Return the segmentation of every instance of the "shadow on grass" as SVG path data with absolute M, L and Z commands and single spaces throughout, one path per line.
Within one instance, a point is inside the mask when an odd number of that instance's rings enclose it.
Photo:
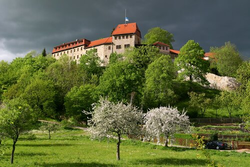
M 15 153 L 15 156 L 29 156 L 27 157 L 34 156 L 45 156 L 49 154 L 43 153 L 28 153 L 22 152 L 20 153 Z M 4 156 L 11 156 L 11 154 L 9 153 L 5 153 Z
M 17 146 L 33 147 L 53 147 L 60 146 L 58 147 L 65 146 L 72 146 L 75 144 L 58 144 L 60 143 L 55 144 L 51 143 L 52 144 L 17 144 Z
M 49 164 L 51 163 L 45 164 L 41 164 L 38 166 L 45 167 L 115 167 L 115 165 L 110 164 L 106 164 L 98 163 L 92 162 L 94 163 L 63 163 Z
M 206 160 L 198 159 L 186 159 L 170 158 L 156 158 L 152 159 L 138 160 L 134 161 L 134 164 L 147 165 L 170 165 L 183 166 L 187 165 L 192 166 L 206 166 Z
M 164 147 L 161 149 L 165 150 L 163 149 L 170 150 L 178 152 L 186 151 L 195 150 L 194 148 L 189 148 L 175 147 Z

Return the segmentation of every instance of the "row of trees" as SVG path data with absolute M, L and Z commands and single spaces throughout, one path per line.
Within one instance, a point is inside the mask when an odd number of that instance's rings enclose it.
M 107 137 L 109 138 L 116 134 L 117 140 L 117 160 L 120 160 L 120 147 L 121 139 L 122 135 L 129 135 L 138 136 L 147 140 L 156 137 L 158 138 L 158 143 L 160 140 L 160 136 L 164 134 L 165 140 L 165 146 L 168 147 L 168 138 L 172 135 L 178 131 L 182 131 L 187 132 L 190 124 L 189 119 L 185 112 L 180 113 L 176 108 L 167 107 L 163 107 L 155 108 L 150 110 L 144 115 L 141 110 L 136 107 L 132 106 L 131 103 L 127 105 L 123 104 L 122 102 L 116 103 L 111 102 L 106 99 L 101 98 L 99 102 L 93 106 L 93 113 L 88 113 L 92 115 L 91 126 L 89 130 L 94 138 L 98 138 Z

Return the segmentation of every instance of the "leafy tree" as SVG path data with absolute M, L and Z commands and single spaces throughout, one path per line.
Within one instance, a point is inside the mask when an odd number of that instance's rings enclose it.
M 108 65 L 116 63 L 119 61 L 122 61 L 123 55 L 122 54 L 112 53 L 111 54 L 109 58 L 109 64 Z
M 172 33 L 169 32 L 159 27 L 155 27 L 151 29 L 150 29 L 146 35 L 144 37 L 145 41 L 143 41 L 147 44 L 152 44 L 158 41 L 161 42 L 162 42 L 169 45 L 171 49 L 172 47 L 173 49 L 172 42 L 174 42 L 175 41 Z
M 48 131 L 48 139 L 51 139 L 51 132 L 55 132 L 59 129 L 59 125 L 57 123 L 51 122 L 43 122 L 41 127 L 40 128 L 41 130 Z
M 212 99 L 206 97 L 205 93 L 201 93 L 192 92 L 188 93 L 190 97 L 190 103 L 189 101 L 190 107 L 191 107 L 199 110 L 201 114 L 202 117 L 204 117 L 204 115 L 207 109 L 212 103 Z
M 13 164 L 14 160 L 14 155 L 16 144 L 21 133 L 25 131 L 30 128 L 31 124 L 33 124 L 36 120 L 35 114 L 32 110 L 30 106 L 24 101 L 20 99 L 14 99 L 3 103 L 3 104 L 0 109 L 0 130 L 2 134 L 3 135 L 12 139 L 13 143 L 12 145 L 11 164 Z
M 66 111 L 67 116 L 72 116 L 78 120 L 83 120 L 86 122 L 87 122 L 87 118 L 85 114 L 81 111 L 84 111 L 82 110 L 91 111 L 92 107 L 92 104 L 96 102 L 98 98 L 96 94 L 96 86 L 88 84 L 84 85 L 79 86 L 81 87 L 74 87 L 66 94 L 64 103 Z
M 235 77 L 237 69 L 241 65 L 242 61 L 242 60 L 238 51 L 235 45 L 231 44 L 230 42 L 226 42 L 225 45 L 219 48 L 217 47 L 212 47 L 210 50 L 210 52 L 214 53 L 215 61 L 218 72 L 222 75 L 228 76 Z
M 116 134 L 118 139 L 117 146 L 117 160 L 120 160 L 120 151 L 121 135 L 126 134 L 136 135 L 140 132 L 140 128 L 138 124 L 142 121 L 142 113 L 138 111 L 138 109 L 134 107 L 130 104 L 126 105 L 120 102 L 116 104 L 104 99 L 100 99 L 99 104 L 95 104 L 93 108 L 92 119 L 92 126 L 90 127 L 90 131 L 92 135 L 92 137 L 100 138 L 105 137 L 109 137 L 115 134 Z
M 242 96 L 237 96 L 238 98 L 241 97 L 242 99 L 240 104 L 243 111 L 243 114 L 247 117 L 249 117 L 250 113 L 249 114 L 250 104 L 250 81 L 248 81 L 248 83 L 246 85 L 246 89 L 244 93 L 242 94 L 240 95 Z
M 60 58 L 60 59 L 50 65 L 46 70 L 46 74 L 51 81 L 52 81 L 56 91 L 56 98 L 55 102 L 57 107 L 57 111 L 62 115 L 65 111 L 64 105 L 64 98 L 66 94 L 70 91 L 72 87 L 76 86 L 80 86 L 83 82 L 83 76 L 84 76 L 75 61 L 71 61 L 68 56 L 64 55 Z
M 8 73 L 7 75 L 9 67 L 9 66 L 8 62 L 6 62 L 2 60 L 1 62 L 0 60 L 0 100 L 1 102 L 3 91 L 4 93 L 7 89 L 9 83 L 8 82 Z
M 131 102 L 131 103 L 136 100 L 140 101 L 135 97 L 137 97 L 141 94 L 142 86 L 140 81 L 141 77 L 140 73 L 138 72 L 136 67 L 132 64 L 127 62 L 120 62 L 111 65 L 106 69 L 100 79 L 100 83 L 98 87 L 98 90 L 102 96 L 107 96 L 111 101 L 116 102 L 120 101 L 127 102 Z
M 216 119 L 218 115 L 218 109 L 222 108 L 221 107 L 220 102 L 220 95 L 216 95 L 212 100 L 211 105 L 212 108 L 216 110 Z
M 189 40 L 180 50 L 180 52 L 178 56 L 175 60 L 175 62 L 176 66 L 179 71 L 179 73 L 178 77 L 183 80 L 185 77 L 189 77 L 189 79 L 191 82 L 195 80 L 203 84 L 207 83 L 207 82 L 204 76 L 208 71 L 209 66 L 209 62 L 204 60 L 203 59 L 204 55 L 204 51 L 200 46 L 200 45 L 193 40 Z
M 239 81 L 241 84 L 241 89 L 243 89 L 243 91 L 246 90 L 246 87 L 250 80 L 250 61 L 246 61 L 242 63 L 237 70 L 236 77 L 238 82 Z
M 189 119 L 185 112 L 180 113 L 177 109 L 178 108 L 164 107 L 160 107 L 158 108 L 151 109 L 149 112 L 148 111 L 145 117 L 145 128 L 146 134 L 150 136 L 151 137 L 157 137 L 159 143 L 159 139 L 161 135 L 164 135 L 166 139 L 165 144 L 166 148 L 168 145 L 168 137 L 179 131 L 186 130 L 187 130 L 190 124 Z
M 95 49 L 91 49 L 84 55 L 80 58 L 80 70 L 81 68 L 83 75 L 84 73 L 84 79 L 83 77 L 84 83 L 90 83 L 92 79 L 93 76 L 97 76 L 99 78 L 102 74 L 103 69 L 102 68 L 102 63 L 99 56 L 98 57 L 97 50 Z
M 230 118 L 232 117 L 232 113 L 235 111 L 239 110 L 241 101 L 241 99 L 238 95 L 237 92 L 228 92 L 224 91 L 220 93 L 220 97 L 221 107 L 226 108 L 228 112 Z
M 175 95 L 173 89 L 173 81 L 171 81 L 175 78 L 175 74 L 174 65 L 169 55 L 162 55 L 162 56 L 149 65 L 147 70 L 146 71 L 146 81 L 144 91 L 144 96 L 143 101 L 144 99 L 144 106 L 146 109 L 155 107 L 164 106 L 171 104 L 172 104 L 174 99 L 175 99 Z
M 46 80 L 38 78 L 34 78 L 28 86 L 27 84 L 27 86 L 21 96 L 22 96 L 22 98 L 26 100 L 29 105 L 41 116 L 50 117 L 54 118 L 56 116 L 55 109 L 56 109 L 55 98 L 56 94 L 55 89 L 53 85 L 53 82 Z

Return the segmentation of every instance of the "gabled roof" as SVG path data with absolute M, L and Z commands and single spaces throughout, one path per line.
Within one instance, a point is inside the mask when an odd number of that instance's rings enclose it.
M 156 42 L 152 45 L 162 45 L 160 46 L 164 45 L 162 46 L 168 46 L 169 48 L 169 45 L 162 42 L 156 41 L 158 42 Z
M 136 23 L 129 23 L 127 24 L 119 24 L 112 33 L 112 35 L 116 35 L 127 34 L 136 34 L 140 37 L 141 37 L 141 33 Z
M 98 39 L 100 40 L 91 41 L 89 45 L 86 47 L 91 47 L 103 44 L 108 44 L 112 43 L 112 37 L 106 37 L 108 38 Z

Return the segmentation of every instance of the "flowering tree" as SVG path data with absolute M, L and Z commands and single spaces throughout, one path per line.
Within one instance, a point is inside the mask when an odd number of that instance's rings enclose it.
M 180 113 L 177 109 L 178 108 L 165 107 L 161 107 L 159 108 L 152 109 L 146 114 L 145 119 L 145 130 L 147 135 L 151 137 L 157 137 L 159 142 L 159 136 L 163 134 L 166 138 L 165 145 L 167 148 L 168 144 L 168 137 L 172 135 L 178 131 L 184 130 L 188 130 L 189 128 L 189 123 L 190 125 L 189 119 L 185 112 Z
M 139 124 L 142 122 L 142 112 L 138 111 L 138 109 L 130 104 L 126 105 L 121 102 L 120 102 L 116 104 L 105 99 L 100 99 L 99 103 L 98 104 L 94 104 L 93 109 L 92 118 L 90 122 L 91 126 L 89 130 L 94 138 L 110 137 L 111 135 L 116 134 L 118 139 L 117 146 L 117 160 L 120 160 L 120 151 L 121 135 L 124 134 L 139 134 L 140 130 Z

